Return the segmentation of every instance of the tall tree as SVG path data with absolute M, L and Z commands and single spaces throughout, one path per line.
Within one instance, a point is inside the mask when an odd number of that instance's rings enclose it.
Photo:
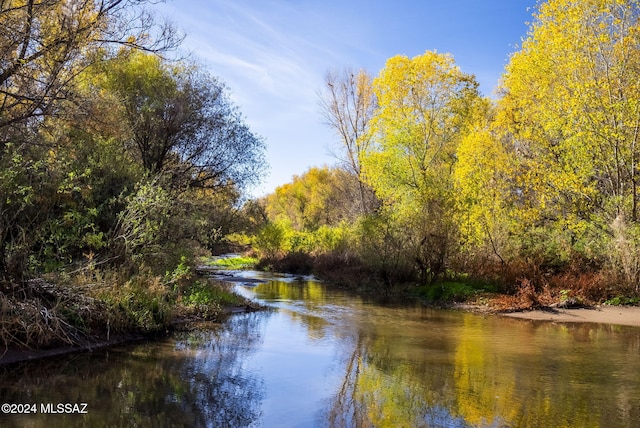
M 452 173 L 456 158 L 455 153 L 457 145 L 468 129 L 478 102 L 480 98 L 475 78 L 460 71 L 450 55 L 429 52 L 411 59 L 405 56 L 397 56 L 388 60 L 384 68 L 374 82 L 374 88 L 379 104 L 371 129 L 374 147 L 364 160 L 364 176 L 397 219 L 411 229 L 409 246 L 415 248 L 415 260 L 424 278 L 432 279 L 444 270 L 455 231 L 451 222 L 453 205 L 452 188 Z
M 511 227 L 512 187 L 509 179 L 513 176 L 512 152 L 509 152 L 498 136 L 498 132 L 488 124 L 479 123 L 476 128 L 461 140 L 456 153 L 457 160 L 454 171 L 454 186 L 457 205 L 457 221 L 461 233 L 462 251 L 471 261 L 485 266 L 489 258 L 497 258 L 501 263 L 505 262 L 505 252 L 509 242 L 509 234 L 513 231 Z
M 152 174 L 165 174 L 170 176 L 177 187 L 202 187 L 219 188 L 231 186 L 240 188 L 256 182 L 264 168 L 263 155 L 264 145 L 263 140 L 252 133 L 236 106 L 230 101 L 225 85 L 205 72 L 198 66 L 187 64 L 168 65 L 155 55 L 134 52 L 126 54 L 123 59 L 106 65 L 107 88 L 115 93 L 122 105 L 123 119 L 130 129 L 131 147 L 144 168 Z
M 503 81 L 503 95 L 500 101 L 498 119 L 502 123 L 515 155 L 516 167 L 513 179 L 520 197 L 520 219 L 532 226 L 552 227 L 565 233 L 563 246 L 570 247 L 589 238 L 586 234 L 596 223 L 601 230 L 607 230 L 614 220 L 637 222 L 639 218 L 638 205 L 638 164 L 640 158 L 640 4 L 637 0 L 551 0 L 540 5 L 529 33 L 520 50 L 511 57 Z M 585 251 L 594 245 L 584 246 Z
M 90 0 L 10 0 L 0 2 L 0 66 L 0 144 L 6 143 L 9 137 L 7 128 L 36 121 L 46 115 L 54 113 L 60 102 L 69 98 L 73 80 L 81 70 L 95 59 L 94 54 L 100 49 L 118 44 L 154 51 L 166 49 L 177 45 L 179 38 L 168 24 L 159 25 L 143 10 L 132 9 L 146 1 L 124 0 L 94 1 Z
M 340 140 L 341 148 L 338 158 L 350 172 L 359 178 L 359 189 L 362 214 L 369 213 L 377 204 L 371 190 L 362 179 L 362 159 L 369 149 L 371 141 L 371 135 L 369 131 L 370 122 L 372 118 L 377 104 L 373 89 L 371 76 L 364 70 L 345 69 L 341 71 L 331 71 L 326 74 L 324 88 L 320 95 L 321 110 L 326 122 L 334 131 Z
M 67 114 L 71 101 L 78 102 L 75 91 L 78 77 L 84 69 L 104 56 L 98 54 L 122 45 L 153 51 L 157 51 L 176 46 L 179 38 L 169 25 L 156 23 L 140 6 L 147 2 L 140 0 L 107 0 L 103 1 L 79 0 L 9 0 L 0 2 L 0 183 L 0 277 L 13 286 L 20 282 L 26 272 L 29 258 L 34 252 L 34 242 L 44 239 L 44 228 L 57 224 L 61 226 L 58 230 L 68 229 L 73 216 L 56 221 L 50 217 L 59 214 L 58 206 L 75 203 L 78 172 L 69 169 L 74 157 L 59 150 L 64 143 L 53 119 Z M 50 247 L 55 247 L 57 241 L 52 238 Z
M 512 133 L 522 159 L 528 158 L 531 170 L 537 166 L 547 172 L 537 180 L 532 175 L 530 182 L 541 186 L 542 179 L 551 184 L 545 190 L 556 187 L 564 200 L 575 205 L 592 199 L 595 189 L 613 202 L 613 217 L 623 213 L 635 221 L 638 217 L 637 170 L 640 121 L 640 1 L 596 0 L 577 1 L 551 0 L 541 5 L 529 35 L 522 47 L 510 60 L 504 78 L 503 86 L 502 115 Z M 546 197 L 541 189 L 538 193 L 541 200 Z

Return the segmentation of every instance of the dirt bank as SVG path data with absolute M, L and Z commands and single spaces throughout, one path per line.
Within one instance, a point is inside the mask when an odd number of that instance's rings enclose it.
M 600 323 L 633 326 L 640 327 L 640 307 L 635 306 L 631 307 L 619 306 L 600 306 L 592 308 L 568 309 L 557 309 L 537 310 L 507 313 L 501 314 L 513 318 L 558 322 Z
M 93 340 L 88 340 L 82 343 L 76 345 L 62 346 L 49 349 L 21 349 L 13 347 L 4 349 L 0 349 L 0 365 L 32 360 L 50 357 L 83 351 L 90 351 L 120 344 L 144 340 L 148 337 L 137 335 L 123 335 L 109 338 L 104 337 Z

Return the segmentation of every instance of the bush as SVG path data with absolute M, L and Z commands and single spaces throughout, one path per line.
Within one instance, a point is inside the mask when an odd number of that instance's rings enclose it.
M 111 332 L 121 333 L 135 331 L 148 333 L 161 331 L 167 328 L 173 319 L 173 295 L 159 277 L 142 274 L 138 274 L 121 285 L 116 284 L 108 287 L 103 287 L 97 293 L 97 297 L 108 305 L 109 311 L 109 328 Z
M 416 289 L 415 294 L 420 298 L 432 303 L 439 302 L 462 302 L 470 300 L 482 293 L 490 292 L 492 293 L 496 291 L 497 287 L 493 285 L 483 283 L 447 281 L 421 286 Z
M 129 260 L 140 262 L 154 253 L 161 251 L 166 233 L 163 227 L 169 217 L 171 202 L 168 192 L 153 181 L 148 183 L 138 183 L 135 193 L 126 198 L 126 208 L 118 216 L 118 222 L 113 233 L 111 249 L 124 261 Z

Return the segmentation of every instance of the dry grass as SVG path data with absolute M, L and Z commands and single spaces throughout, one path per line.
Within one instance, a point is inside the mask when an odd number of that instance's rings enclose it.
M 185 276 L 179 281 L 170 276 L 161 277 L 144 270 L 134 274 L 125 270 L 110 270 L 84 269 L 69 275 L 59 275 L 30 280 L 24 284 L 0 291 L 0 341 L 4 348 L 45 349 L 59 346 L 85 344 L 123 334 L 164 334 L 171 329 L 175 321 L 223 320 L 226 306 L 241 307 L 255 311 L 248 303 L 228 290 L 203 278 L 195 281 L 189 276 Z
M 516 293 L 511 295 L 503 294 L 492 299 L 490 303 L 491 308 L 496 311 L 518 311 L 538 309 L 552 305 L 556 300 L 548 287 L 544 286 L 540 290 L 536 289 L 534 283 L 528 279 L 523 278 L 519 280 Z
M 85 339 L 94 324 L 99 324 L 103 320 L 95 319 L 104 312 L 104 308 L 99 301 L 83 294 L 77 293 L 69 289 L 56 286 L 41 279 L 28 281 L 23 287 L 10 293 L 0 293 L 0 339 L 5 348 L 11 345 L 27 348 L 44 348 L 54 346 L 75 344 Z

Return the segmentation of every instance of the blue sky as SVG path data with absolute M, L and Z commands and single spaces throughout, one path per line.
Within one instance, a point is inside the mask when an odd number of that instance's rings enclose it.
M 266 159 L 270 170 L 261 185 L 252 190 L 253 196 L 261 196 L 290 181 L 293 175 L 300 175 L 310 167 L 335 164 L 337 160 L 331 154 L 338 142 L 332 131 L 323 124 L 318 103 L 318 93 L 322 88 L 324 75 L 329 70 L 347 67 L 367 69 L 374 77 L 384 66 L 387 59 L 399 54 L 413 57 L 429 50 L 451 53 L 463 71 L 475 75 L 485 95 L 492 95 L 510 54 L 515 51 L 526 34 L 536 0 L 406 0 L 384 1 L 344 0 L 170 0 L 152 7 L 159 15 L 167 17 L 187 35 L 182 48 L 194 56 L 229 87 L 233 100 L 240 108 L 253 132 L 264 137 L 267 147 Z

